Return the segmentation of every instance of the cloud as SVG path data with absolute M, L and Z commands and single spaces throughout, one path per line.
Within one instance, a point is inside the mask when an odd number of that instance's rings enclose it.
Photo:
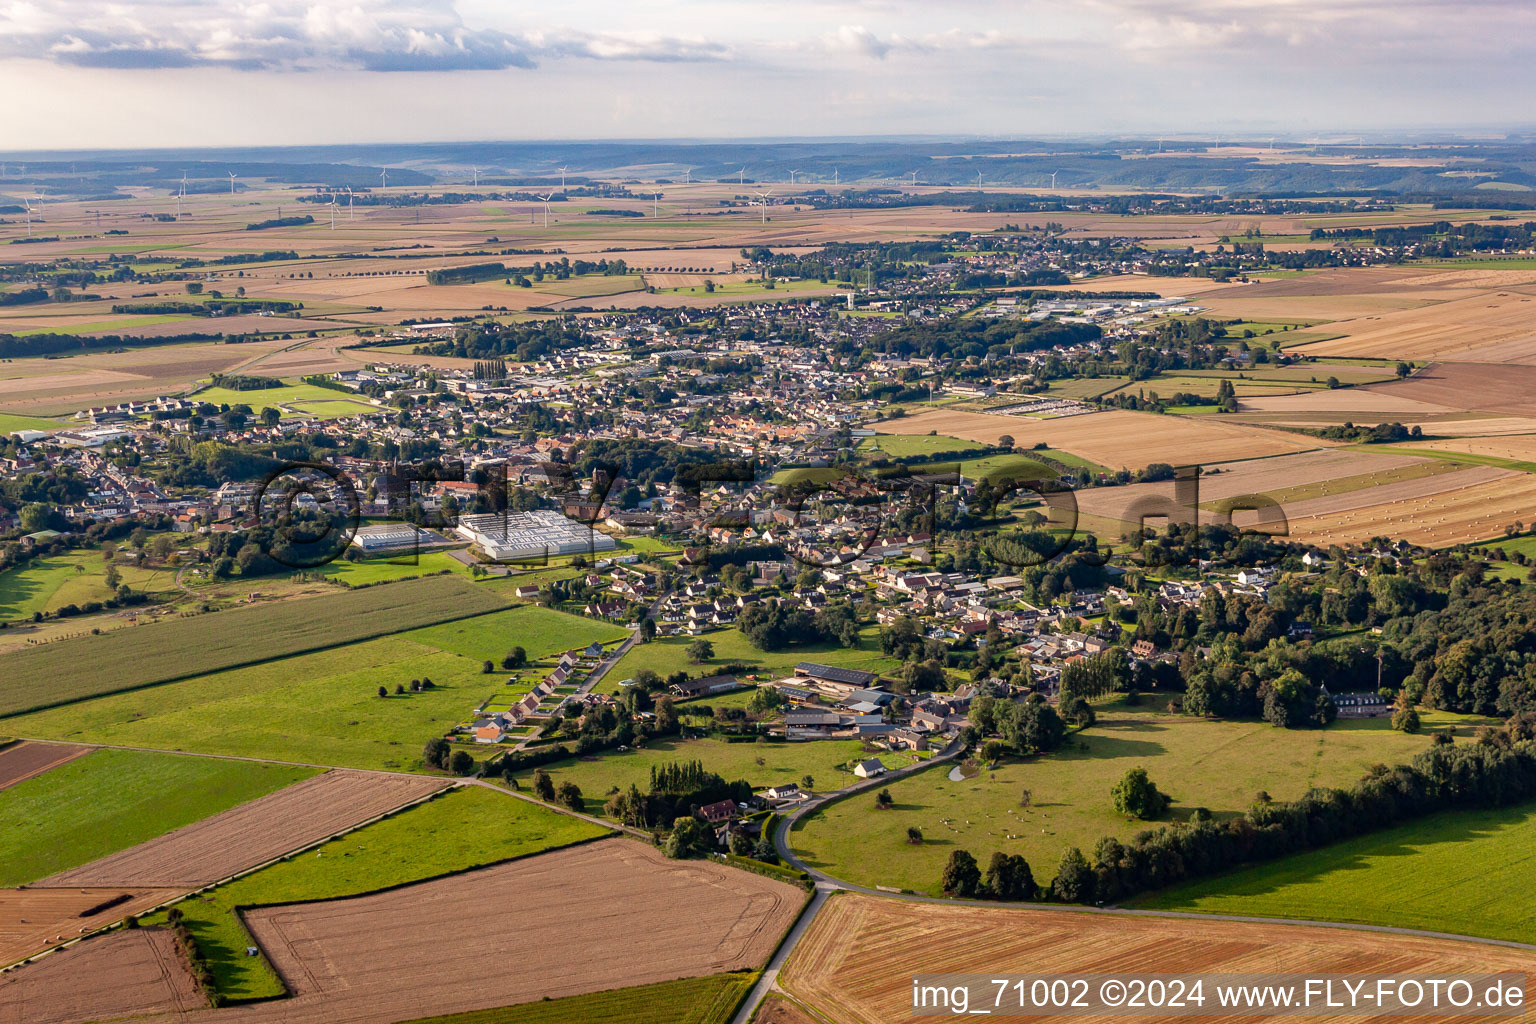
M 547 59 L 673 62 L 720 61 L 730 57 L 729 47 L 694 34 L 673 36 L 648 31 L 631 33 L 575 30 L 508 31 L 467 25 L 448 0 L 392 0 L 363 6 L 343 0 L 278 0 L 230 5 L 169 0 L 130 4 L 99 0 L 60 0 L 46 10 L 29 2 L 0 3 L 0 58 L 42 57 L 72 66 L 139 69 L 203 66 L 291 72 L 349 70 L 389 72 L 528 69 Z

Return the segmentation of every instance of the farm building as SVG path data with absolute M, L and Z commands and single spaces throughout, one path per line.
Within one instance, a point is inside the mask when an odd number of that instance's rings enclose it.
M 872 758 L 858 762 L 853 771 L 858 778 L 872 778 L 884 774 L 887 770 L 880 760 L 876 758 Z
M 349 544 L 365 556 L 390 552 L 414 551 L 420 547 L 442 542 L 440 538 L 409 523 L 388 523 L 360 527 Z
M 671 688 L 674 693 L 683 697 L 696 697 L 726 692 L 737 688 L 740 684 L 736 677 L 731 675 L 721 675 L 688 680 L 675 684 Z

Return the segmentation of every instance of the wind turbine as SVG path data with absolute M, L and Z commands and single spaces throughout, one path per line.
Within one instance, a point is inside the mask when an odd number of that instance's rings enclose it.
M 839 182 L 839 173 L 838 168 L 834 167 L 834 185 L 836 186 Z
M 790 172 L 791 179 L 791 183 L 793 186 L 796 182 L 795 176 L 798 172 L 798 169 L 791 169 Z
M 387 169 L 381 167 L 381 172 L 380 176 L 381 180 L 381 188 L 387 187 Z
M 977 176 L 978 189 L 982 189 L 983 180 L 983 176 L 982 172 L 978 169 Z
M 743 165 L 739 173 L 739 184 L 744 184 L 745 165 Z
M 773 195 L 773 189 L 765 192 L 757 192 L 761 207 L 762 224 L 766 224 L 766 208 L 768 204 L 767 199 Z
M 230 194 L 235 195 L 235 189 L 236 175 L 231 171 L 227 172 L 230 179 Z
M 180 189 L 176 194 L 176 220 L 179 221 L 182 213 L 182 200 L 183 192 Z
M 685 169 L 685 184 L 691 184 L 691 168 L 687 168 L 689 169 Z
M 1051 188 L 1054 190 L 1056 187 L 1057 176 L 1059 173 L 1059 171 L 1053 171 L 1051 175 Z
M 349 186 L 345 186 L 349 200 L 348 209 L 348 218 L 349 220 L 353 219 L 353 191 Z
M 335 194 L 332 194 L 330 202 L 326 205 L 330 208 L 331 222 L 331 230 L 335 231 L 336 219 L 337 200 Z
M 475 187 L 478 187 L 478 166 L 472 167 L 473 177 L 473 183 Z
M 662 195 L 662 191 L 658 191 L 654 194 L 653 205 L 653 217 L 659 218 L 659 199 Z
M 184 197 L 186 193 L 187 179 L 187 173 L 184 169 L 183 177 L 181 180 L 181 193 Z
M 32 224 L 31 220 L 32 210 L 29 199 L 23 198 L 26 214 L 27 233 L 28 237 L 32 237 Z
M 915 188 L 917 177 L 918 171 L 914 170 L 910 172 L 911 180 L 911 186 Z
M 544 225 L 547 229 L 549 225 L 549 203 L 552 198 L 553 192 L 539 197 L 544 204 Z
M 566 186 L 565 176 L 567 167 L 562 165 L 559 169 L 561 173 L 561 189 L 563 190 Z

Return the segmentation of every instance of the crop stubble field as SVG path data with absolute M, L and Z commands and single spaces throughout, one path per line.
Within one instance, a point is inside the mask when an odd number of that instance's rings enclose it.
M 1536 967 L 1536 952 L 1448 940 L 1280 924 L 1188 920 L 1018 908 L 924 905 L 845 892 L 831 897 L 779 974 L 781 986 L 835 1024 L 864 1024 L 905 1019 L 911 1014 L 911 978 L 921 972 L 989 972 L 997 974 L 1053 974 L 1125 970 L 1137 973 L 1275 972 L 1328 973 L 1388 972 L 1429 976 L 1515 971 L 1526 975 L 1528 994 Z M 1299 1017 L 1245 1014 L 1242 1021 L 1295 1020 Z M 1122 1021 L 1124 1016 L 1089 1015 L 1072 1018 L 1081 1021 Z M 1372 1016 L 1373 1021 L 1425 1019 Z
M 43 773 L 56 766 L 89 752 L 93 748 L 77 745 L 21 742 L 0 750 L 0 790 L 4 789 Z
M 47 957 L 21 970 L 0 975 L 0 1024 L 75 1024 L 121 1016 L 160 1013 L 174 1014 L 207 1008 L 207 1002 L 182 962 L 168 930 L 119 930 Z
M 37 887 L 105 886 L 112 885 L 196 888 L 247 869 L 428 796 L 449 784 L 442 779 L 333 770 L 107 857 L 39 880 Z
M 94 930 L 172 899 L 184 891 L 179 888 L 121 887 L 78 887 L 66 889 L 0 889 L 0 966 L 5 966 L 78 936 L 82 930 Z M 129 898 L 92 914 L 95 908 L 125 896 Z M 0 1006 L 4 1005 L 5 989 L 0 982 Z

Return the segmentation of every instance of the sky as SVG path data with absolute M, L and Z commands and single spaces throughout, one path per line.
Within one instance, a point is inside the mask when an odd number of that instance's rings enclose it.
M 1536 86 L 1536 4 L 1528 0 L 1012 0 L 642 0 L 305 2 L 218 0 L 0 0 L 0 147 L 5 150 L 535 139 L 739 138 L 924 134 L 1029 135 L 1227 132 L 1311 136 L 1321 131 L 1527 129 L 1534 121 L 1527 101 Z

